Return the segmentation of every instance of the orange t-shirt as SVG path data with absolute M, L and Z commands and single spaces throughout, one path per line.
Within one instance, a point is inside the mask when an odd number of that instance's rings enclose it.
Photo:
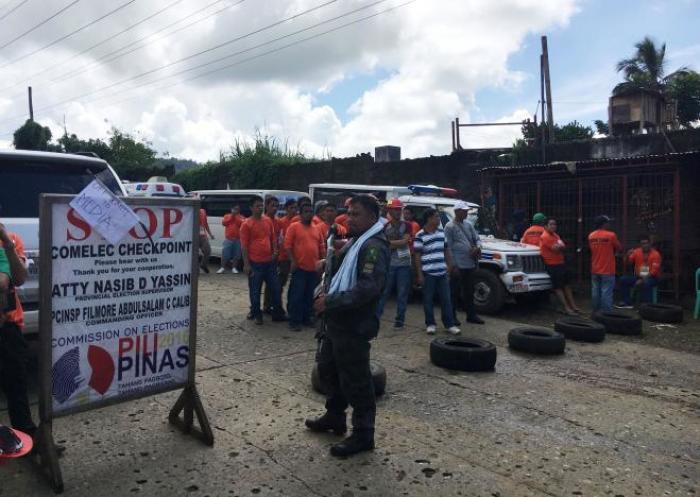
M 284 242 L 284 249 L 291 250 L 298 267 L 305 271 L 315 271 L 317 262 L 323 257 L 324 251 L 324 240 L 318 227 L 311 224 L 307 226 L 302 223 L 293 223 L 287 230 Z
M 335 219 L 335 224 L 342 226 L 347 229 L 347 225 L 348 215 L 346 214 L 340 214 L 342 215 L 338 215 Z
M 15 291 L 16 306 L 15 310 L 5 313 L 6 322 L 16 324 L 19 328 L 23 328 L 24 324 L 24 315 L 20 300 Z M 11 239 L 15 246 L 15 251 L 19 258 L 26 264 L 26 258 L 23 240 L 17 235 L 13 233 L 8 233 L 9 238 Z M 0 247 L 3 247 L 2 242 L 0 242 Z
M 615 253 L 621 250 L 621 245 L 615 233 L 608 230 L 599 229 L 590 233 L 588 239 L 592 257 L 591 262 L 591 273 L 598 275 L 615 275 L 616 271 L 615 262 Z
M 283 247 L 287 231 L 294 221 L 297 216 L 291 217 L 285 216 L 277 219 L 278 233 L 278 246 Z M 279 253 L 278 260 L 283 261 L 288 261 L 289 259 L 286 250 L 280 249 Z
M 207 217 L 207 213 L 205 209 L 200 209 L 199 212 L 199 217 L 200 229 L 199 231 L 200 235 L 207 235 L 207 230 L 208 232 L 209 228 Z
M 326 223 L 322 221 L 316 225 L 320 232 L 324 241 L 327 239 L 330 227 L 331 226 Z M 336 239 L 343 238 L 347 237 L 347 229 L 341 225 L 336 224 L 337 232 Z
M 240 229 L 240 238 L 242 248 L 246 250 L 250 261 L 260 263 L 266 263 L 272 260 L 274 251 L 277 246 L 277 241 L 275 235 L 275 229 L 273 225 L 273 221 L 268 217 L 263 215 L 261 219 L 257 219 L 253 217 L 248 218 L 242 225 Z
M 234 240 L 240 238 L 240 228 L 246 218 L 245 218 L 239 214 L 234 215 L 229 213 L 224 216 L 222 220 L 222 224 L 225 228 L 225 235 L 226 239 L 230 240 Z
M 543 226 L 539 225 L 532 225 L 524 232 L 521 239 L 521 243 L 539 246 L 540 242 L 540 238 L 545 230 Z
M 554 233 L 550 233 L 545 230 L 540 238 L 540 254 L 546 265 L 563 265 L 565 260 L 563 252 L 553 250 L 553 247 L 558 244 L 563 244 L 558 234 Z
M 629 262 L 634 264 L 635 271 L 635 275 L 639 275 L 643 266 L 649 267 L 648 268 L 650 276 L 657 278 L 660 275 L 662 259 L 661 255 L 657 250 L 652 248 L 648 254 L 644 254 L 641 248 L 636 248 L 629 257 Z

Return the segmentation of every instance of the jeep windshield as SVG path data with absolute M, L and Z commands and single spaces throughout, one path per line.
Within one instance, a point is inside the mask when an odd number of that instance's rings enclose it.
M 43 193 L 70 194 L 77 194 L 94 179 L 98 178 L 113 192 L 118 195 L 123 195 L 115 175 L 107 166 L 98 162 L 85 163 L 75 162 L 64 163 L 53 161 L 44 162 L 39 159 L 0 159 L 0 204 L 2 208 L 0 215 L 4 218 L 39 218 L 39 196 Z

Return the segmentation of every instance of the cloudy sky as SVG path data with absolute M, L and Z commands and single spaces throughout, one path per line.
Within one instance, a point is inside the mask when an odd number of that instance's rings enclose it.
M 51 127 L 54 137 L 63 133 L 63 126 L 80 137 L 105 137 L 112 125 L 151 142 L 160 153 L 203 161 L 216 158 L 238 139 L 248 140 L 259 130 L 313 156 L 345 156 L 373 150 L 376 145 L 401 145 L 404 158 L 450 153 L 450 121 L 458 115 L 463 122 L 510 121 L 531 117 L 538 103 L 540 36 L 547 33 L 549 39 L 555 120 L 562 123 L 575 119 L 587 124 L 606 117 L 607 96 L 619 78 L 614 69 L 615 61 L 632 54 L 633 44 L 647 34 L 668 44 L 669 68 L 686 65 L 700 70 L 700 0 L 136 0 L 0 0 L 0 148 L 11 146 L 12 132 L 27 119 L 26 86 L 34 87 L 35 120 Z M 463 130 L 462 145 L 471 147 L 508 146 L 519 133 L 517 127 Z

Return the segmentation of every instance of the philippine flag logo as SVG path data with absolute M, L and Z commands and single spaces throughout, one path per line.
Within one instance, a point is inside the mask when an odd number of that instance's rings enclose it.
M 85 385 L 85 379 L 82 375 L 80 351 L 78 347 L 74 347 L 66 352 L 57 360 L 52 369 L 52 385 L 53 395 L 58 403 L 63 404 L 77 391 Z M 115 364 L 109 352 L 99 346 L 89 345 L 87 352 L 87 361 L 91 370 L 89 380 L 87 384 L 90 388 L 101 395 L 106 394 L 114 380 L 115 370 Z

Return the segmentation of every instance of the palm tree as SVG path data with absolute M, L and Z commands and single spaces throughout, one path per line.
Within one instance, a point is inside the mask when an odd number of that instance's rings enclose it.
M 632 58 L 624 59 L 617 63 L 617 71 L 623 73 L 625 80 L 614 88 L 613 94 L 618 94 L 623 91 L 631 89 L 647 89 L 664 93 L 669 85 L 675 78 L 688 74 L 689 70 L 684 66 L 669 74 L 665 70 L 665 63 L 666 43 L 657 48 L 655 43 L 650 37 L 646 36 L 642 41 L 635 44 L 636 52 Z

